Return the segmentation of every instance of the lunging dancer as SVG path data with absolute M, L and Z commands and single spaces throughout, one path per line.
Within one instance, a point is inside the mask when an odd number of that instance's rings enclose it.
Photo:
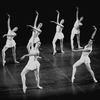
M 91 63 L 89 56 L 89 55 L 92 51 L 93 40 L 96 33 L 97 29 L 94 25 L 93 28 L 94 26 L 94 31 L 91 37 L 91 38 L 88 43 L 84 48 L 84 49 L 81 50 L 81 49 L 77 51 L 82 51 L 82 54 L 79 60 L 73 64 L 73 68 L 71 81 L 73 84 L 74 81 L 77 68 L 79 66 L 84 63 L 85 64 L 87 69 L 90 73 L 95 83 L 96 82 L 98 81 L 96 79 L 94 73 L 91 68 L 90 61 Z
M 80 26 L 82 26 L 81 20 L 82 22 L 83 18 L 84 17 L 80 17 L 80 20 L 78 17 L 79 8 L 77 6 L 76 16 L 76 20 L 72 29 L 70 38 L 71 44 L 71 48 L 73 52 L 74 48 L 74 38 L 76 34 L 78 47 L 79 49 L 83 47 L 80 46 Z
M 26 76 L 25 75 L 30 71 L 34 71 L 36 81 L 37 85 L 37 86 L 39 89 L 43 89 L 44 88 L 40 86 L 40 80 L 39 76 L 40 64 L 38 61 L 38 58 L 42 58 L 39 56 L 40 51 L 39 53 L 39 48 L 41 44 L 42 43 L 38 41 L 38 43 L 37 41 L 34 48 L 33 42 L 30 46 L 29 52 L 30 53 L 25 55 L 20 59 L 23 59 L 28 56 L 29 56 L 29 59 L 27 64 L 24 68 L 21 73 L 21 76 L 23 88 L 23 92 L 26 93 L 27 86 L 26 85 Z
M 5 53 L 8 48 L 12 48 L 12 52 L 14 60 L 15 63 L 19 63 L 16 59 L 16 44 L 13 38 L 18 34 L 14 33 L 18 30 L 18 27 L 16 27 L 11 30 L 10 23 L 10 15 L 8 13 L 8 23 L 7 21 L 8 27 L 8 33 L 3 35 L 4 38 L 6 35 L 7 39 L 6 43 L 2 50 L 2 57 L 3 61 L 2 59 L 3 63 L 3 65 L 4 67 L 6 62 L 5 59 L 5 55 L 6 57 Z
M 53 21 L 49 21 L 58 25 L 56 27 L 56 32 L 52 42 L 53 46 L 53 56 L 56 52 L 56 42 L 59 38 L 60 42 L 60 44 L 61 52 L 64 53 L 63 48 L 63 44 L 64 34 L 62 33 L 63 27 L 64 29 L 63 22 L 64 24 L 64 19 L 60 19 L 62 20 L 59 22 L 59 18 L 60 12 L 57 10 L 56 10 L 58 14 L 57 15 L 57 22 Z

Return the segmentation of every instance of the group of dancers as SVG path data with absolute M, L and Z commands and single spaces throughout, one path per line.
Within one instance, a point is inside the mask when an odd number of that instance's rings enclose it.
M 34 70 L 35 79 L 36 79 L 37 86 L 39 89 L 43 89 L 44 88 L 40 86 L 40 80 L 39 76 L 40 64 L 38 60 L 38 59 L 42 57 L 39 56 L 40 53 L 39 48 L 41 44 L 39 36 L 42 31 L 41 28 L 43 24 L 41 23 L 40 22 L 37 26 L 37 22 L 39 14 L 36 10 L 36 15 L 34 23 L 34 26 L 30 25 L 27 25 L 27 26 L 32 28 L 32 35 L 28 42 L 27 47 L 28 54 L 23 55 L 21 58 L 22 61 L 25 57 L 29 57 L 29 59 L 26 65 L 22 71 L 21 73 L 21 77 L 23 88 L 23 92 L 26 93 L 27 86 L 26 85 L 26 77 L 25 75 L 30 71 Z M 74 42 L 73 40 L 75 35 L 77 36 L 77 40 L 78 46 L 79 49 L 77 51 L 82 51 L 82 54 L 79 60 L 73 64 L 73 67 L 71 81 L 73 83 L 75 79 L 75 76 L 78 65 L 79 66 L 83 63 L 85 64 L 87 69 L 90 73 L 95 83 L 96 82 L 98 81 L 96 79 L 94 73 L 91 68 L 89 55 L 92 51 L 92 47 L 95 34 L 96 34 L 97 28 L 94 26 L 93 25 L 94 31 L 91 37 L 91 38 L 88 43 L 84 48 L 80 46 L 80 26 L 82 25 L 81 20 L 82 22 L 83 18 L 82 16 L 79 20 L 78 15 L 79 9 L 77 6 L 76 16 L 76 20 L 71 32 L 71 38 L 70 36 L 71 45 L 71 49 L 73 52 L 77 52 L 74 50 Z M 8 27 L 8 33 L 3 35 L 3 37 L 7 37 L 6 45 L 3 47 L 2 52 L 2 62 L 4 67 L 6 62 L 5 59 L 5 53 L 8 48 L 12 48 L 12 52 L 14 60 L 15 63 L 19 63 L 16 59 L 16 42 L 14 41 L 14 37 L 18 34 L 14 33 L 18 30 L 18 27 L 11 29 L 10 24 L 10 16 L 8 13 L 8 23 L 7 21 Z M 56 41 L 59 40 L 60 40 L 60 42 L 61 52 L 64 53 L 63 47 L 63 43 L 64 35 L 62 31 L 64 27 L 63 22 L 64 24 L 64 19 L 61 19 L 61 21 L 59 21 L 60 12 L 57 10 L 56 9 L 57 13 L 57 21 L 49 21 L 56 24 L 56 32 L 52 42 L 53 48 L 53 55 L 55 55 L 56 51 Z

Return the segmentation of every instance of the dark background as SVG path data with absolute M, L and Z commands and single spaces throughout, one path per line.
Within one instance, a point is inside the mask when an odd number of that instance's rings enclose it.
M 81 43 L 87 43 L 93 31 L 93 30 L 92 26 L 95 25 L 96 26 L 98 30 L 96 35 L 95 38 L 95 44 L 100 44 L 99 33 L 100 14 L 99 13 L 100 7 L 99 2 L 98 2 L 95 0 L 56 0 L 2 0 L 4 1 L 0 1 L 0 50 L 5 45 L 6 41 L 6 36 L 4 39 L 2 36 L 7 33 L 7 22 L 8 16 L 7 18 L 7 13 L 9 13 L 11 17 L 11 28 L 13 28 L 16 26 L 18 26 L 17 37 L 16 35 L 15 40 L 17 44 L 17 46 L 26 46 L 28 41 L 31 36 L 31 28 L 27 27 L 28 24 L 34 25 L 34 20 L 36 15 L 35 11 L 37 10 L 39 12 L 39 16 L 38 23 L 41 22 L 43 23 L 42 32 L 40 35 L 40 37 L 42 44 L 52 43 L 52 39 L 53 39 L 55 33 L 56 25 L 52 23 L 50 23 L 51 20 L 55 20 L 56 21 L 57 14 L 56 10 L 59 10 L 60 12 L 60 21 L 62 18 L 65 19 L 65 20 L 63 32 L 65 36 L 64 43 L 70 42 L 70 36 L 73 25 L 76 19 L 76 6 L 80 7 L 79 8 L 79 17 L 83 16 L 84 18 L 83 23 L 82 21 L 83 25 L 81 28 Z

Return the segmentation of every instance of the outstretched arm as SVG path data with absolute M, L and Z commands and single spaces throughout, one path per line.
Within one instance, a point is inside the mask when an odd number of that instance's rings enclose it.
M 33 28 L 33 26 L 31 25 L 26 25 L 29 27 Z
M 93 25 L 94 30 L 93 35 L 92 33 L 91 39 L 94 39 L 95 33 L 96 35 L 97 28 L 94 26 Z
M 56 10 L 58 14 L 57 15 L 57 23 L 59 23 L 59 18 L 60 12 L 57 10 Z
M 8 21 L 7 22 L 8 26 L 8 30 L 11 30 L 10 25 L 10 15 L 8 14 L 7 13 L 8 17 Z
M 39 14 L 36 10 L 36 14 L 37 14 L 35 19 L 34 26 L 35 28 L 36 26 Z
M 4 34 L 3 37 L 7 36 L 7 34 Z
M 76 7 L 77 11 L 76 12 L 76 20 L 80 19 L 78 17 L 79 9 L 80 8 Z

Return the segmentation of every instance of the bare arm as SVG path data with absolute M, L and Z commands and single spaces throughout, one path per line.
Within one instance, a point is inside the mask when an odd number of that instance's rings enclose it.
M 10 15 L 8 13 L 8 19 L 7 23 L 8 27 L 8 30 L 11 30 L 10 25 Z
M 96 34 L 97 28 L 94 26 L 93 25 L 94 30 L 93 35 L 92 33 L 91 39 L 94 39 L 94 37 Z
M 60 26 L 61 27 L 65 27 L 63 25 L 58 23 L 54 21 L 49 21 L 56 24 Z
M 3 37 L 7 36 L 7 34 L 4 34 Z
M 88 49 L 79 49 L 77 50 L 72 50 L 75 52 L 80 52 L 78 51 L 85 52 L 90 52 L 92 50 Z
M 57 10 L 56 10 L 58 14 L 57 15 L 57 23 L 59 23 L 59 18 L 60 12 Z
M 35 28 L 36 26 L 39 14 L 36 10 L 36 14 L 37 14 L 35 19 L 34 26 Z
M 76 7 L 77 8 L 76 15 L 76 20 L 80 19 L 78 17 L 79 9 L 80 8 Z
M 33 26 L 31 25 L 26 25 L 29 27 L 33 28 Z

